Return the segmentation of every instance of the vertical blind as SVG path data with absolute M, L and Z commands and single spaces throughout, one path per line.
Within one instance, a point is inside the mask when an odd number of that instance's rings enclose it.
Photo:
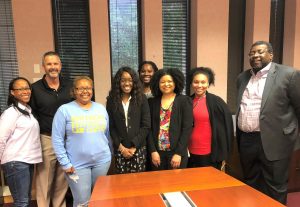
M 112 72 L 113 76 L 121 66 L 128 66 L 136 70 L 138 69 L 138 66 L 141 59 L 141 32 L 140 15 L 140 0 L 109 0 L 110 29 L 110 44 L 111 50 Z
M 18 67 L 16 50 L 15 39 L 13 19 L 12 10 L 11 0 L 0 0 L 0 108 L 2 112 L 6 107 L 7 98 L 8 94 L 8 90 L 9 82 L 14 78 L 18 76 Z
M 190 59 L 189 50 L 189 34 L 190 36 L 189 27 L 189 7 L 188 0 L 163 0 L 162 3 L 163 25 L 163 64 L 164 68 L 176 68 L 181 70 L 184 74 L 185 78 L 189 67 L 189 57 Z
M 89 6 L 89 1 L 85 0 L 52 0 L 53 19 L 54 24 L 55 46 L 56 50 L 60 55 L 62 63 L 62 72 L 63 76 L 73 79 L 75 76 L 82 75 L 86 75 L 91 77 L 93 76 L 91 68 L 92 68 L 92 61 L 90 33 Z

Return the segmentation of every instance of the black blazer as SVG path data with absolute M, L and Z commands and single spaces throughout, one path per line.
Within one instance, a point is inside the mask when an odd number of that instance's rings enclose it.
M 109 99 L 106 106 L 109 117 L 109 121 L 110 133 L 114 146 L 116 152 L 121 142 L 126 148 L 135 147 L 138 149 L 146 145 L 146 138 L 149 132 L 150 128 L 150 116 L 149 107 L 147 99 L 145 95 L 143 95 L 142 104 L 138 107 L 133 105 L 133 101 L 129 103 L 128 116 L 128 125 L 126 128 L 125 117 L 125 113 L 121 101 L 118 104 L 118 110 L 115 110 L 114 103 Z
M 192 131 L 193 121 L 192 100 L 190 97 L 183 95 L 176 95 L 172 108 L 170 124 L 169 132 L 170 136 L 170 143 L 172 152 L 179 155 L 183 156 L 187 156 L 187 145 Z M 151 123 L 152 129 L 148 136 L 147 143 L 148 149 L 150 153 L 158 151 L 158 138 L 160 126 L 160 115 L 161 101 L 161 97 L 155 97 L 149 99 L 149 103 L 151 116 Z
M 208 110 L 212 133 L 211 154 L 211 158 L 213 162 L 219 162 L 227 159 L 232 150 L 234 134 L 233 133 L 233 122 L 231 113 L 228 108 L 226 103 L 220 97 L 210 93 L 206 92 L 206 102 Z M 194 100 L 194 95 L 192 97 Z

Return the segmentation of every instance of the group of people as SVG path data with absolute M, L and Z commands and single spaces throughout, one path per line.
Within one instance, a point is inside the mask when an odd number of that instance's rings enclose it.
M 180 168 L 212 166 L 219 169 L 231 153 L 234 135 L 232 115 L 226 104 L 220 97 L 208 92 L 208 87 L 215 84 L 215 75 L 212 69 L 205 67 L 194 68 L 190 72 L 189 76 L 192 96 L 182 95 L 185 79 L 183 73 L 177 69 L 160 69 L 151 61 L 145 61 L 140 65 L 137 74 L 131 67 L 121 67 L 114 76 L 107 100 L 106 107 L 93 101 L 93 81 L 87 76 L 76 77 L 73 83 L 60 76 L 62 65 L 58 54 L 54 52 L 46 52 L 42 61 L 45 74 L 42 79 L 31 85 L 27 79 L 20 77 L 13 79 L 9 86 L 8 108 L 2 114 L 0 120 L 0 160 L 16 206 L 28 206 L 31 195 L 31 187 L 34 165 L 36 165 L 36 190 L 38 206 L 65 206 L 65 195 L 69 185 L 74 199 L 73 206 L 87 206 L 93 187 L 98 176 L 106 175 L 112 162 L 116 173 L 124 173 L 143 172 L 149 170 L 167 170 Z M 252 45 L 249 55 L 251 69 L 243 72 L 238 78 L 237 136 L 241 162 L 246 183 L 277 200 L 286 203 L 288 165 L 298 134 L 298 120 L 300 120 L 300 87 L 295 86 L 300 80 L 300 73 L 292 68 L 274 63 L 271 43 L 260 41 Z

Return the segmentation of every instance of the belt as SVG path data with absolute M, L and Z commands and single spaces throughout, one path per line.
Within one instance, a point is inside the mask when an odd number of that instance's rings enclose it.
M 51 133 L 49 132 L 41 132 L 42 135 L 51 136 Z
M 260 134 L 260 131 L 247 132 L 241 131 L 241 133 L 246 134 L 250 136 L 260 136 L 261 132 Z

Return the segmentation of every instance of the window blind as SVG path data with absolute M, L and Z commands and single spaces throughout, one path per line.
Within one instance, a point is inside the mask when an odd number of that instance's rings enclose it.
M 62 72 L 63 76 L 73 79 L 75 77 L 79 75 L 87 75 L 93 78 L 92 69 L 92 61 L 90 33 L 89 6 L 89 1 L 85 0 L 52 0 L 53 20 L 54 24 L 55 46 L 56 50 L 60 55 L 62 63 Z
M 14 78 L 18 76 L 18 64 L 17 59 L 15 39 L 13 19 L 12 10 L 11 0 L 1 0 L 0 3 L 0 108 L 2 112 L 6 108 L 8 93 L 9 82 Z
M 189 57 L 190 59 L 189 50 L 190 52 L 189 45 L 189 34 L 190 36 L 189 27 L 189 5 L 188 0 L 163 0 L 162 3 L 163 25 L 163 68 L 175 68 L 179 69 L 184 73 L 185 77 L 189 68 Z
M 121 66 L 128 66 L 136 70 L 138 69 L 138 66 L 142 56 L 141 51 L 141 44 L 140 4 L 140 0 L 109 0 L 110 29 L 110 44 L 111 50 L 112 72 L 113 76 Z

